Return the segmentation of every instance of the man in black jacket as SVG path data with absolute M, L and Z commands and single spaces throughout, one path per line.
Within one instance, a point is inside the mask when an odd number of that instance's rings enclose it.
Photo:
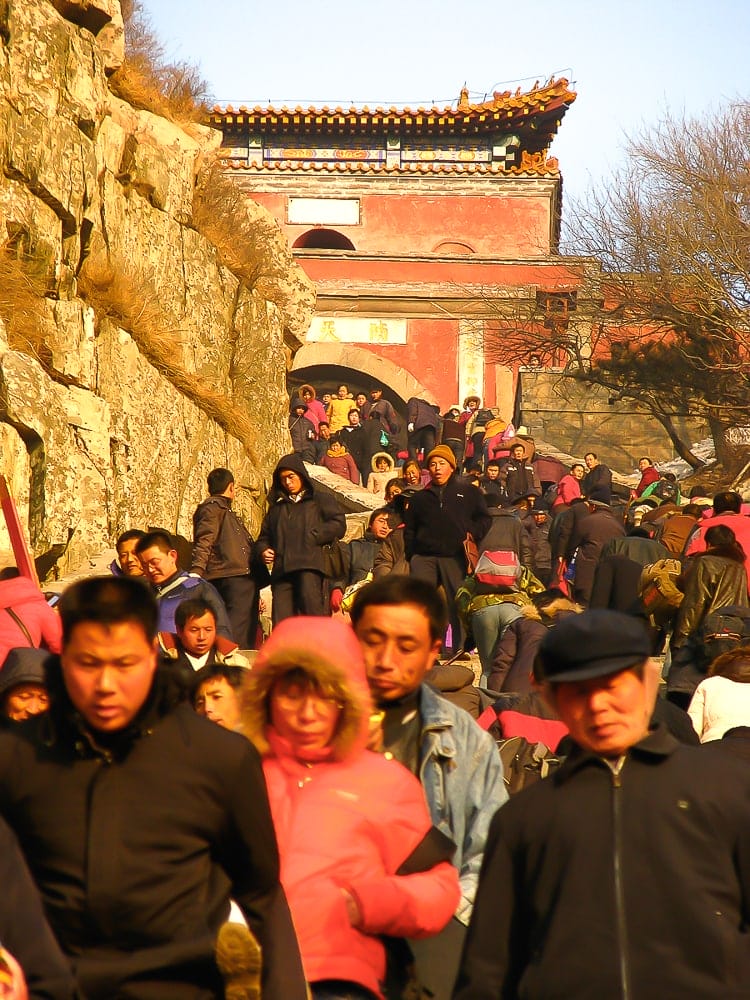
M 346 529 L 345 517 L 335 499 L 314 489 L 299 455 L 292 454 L 282 457 L 273 474 L 273 485 L 269 495 L 269 509 L 264 519 L 256 546 L 257 554 L 270 570 L 273 601 L 272 616 L 273 624 L 293 615 L 325 615 L 328 609 L 324 584 L 326 572 L 325 546 L 343 537 Z
M 278 853 L 260 760 L 250 742 L 197 716 L 188 703 L 177 704 L 168 679 L 158 672 L 155 640 L 158 612 L 153 597 L 138 579 L 107 577 L 82 580 L 65 591 L 59 604 L 63 630 L 62 654 L 48 661 L 48 686 L 53 697 L 50 711 L 0 734 L 0 812 L 14 829 L 41 896 L 50 925 L 72 968 L 85 1000 L 219 1000 L 225 993 L 212 952 L 218 930 L 228 914 L 230 895 L 237 901 L 263 950 L 263 998 L 304 1000 L 306 990 L 295 936 L 279 876 Z
M 261 578 L 267 574 L 260 563 L 252 564 L 254 542 L 248 530 L 231 508 L 235 495 L 235 481 L 232 472 L 225 468 L 215 468 L 207 476 L 209 497 L 196 508 L 193 517 L 193 549 L 190 573 L 210 581 L 220 594 L 226 607 L 233 637 L 240 648 L 255 649 L 258 624 L 259 586 L 267 582 Z
M 583 495 L 590 500 L 596 500 L 609 505 L 612 499 L 612 472 L 608 467 L 599 461 L 597 455 L 591 451 L 584 455 L 584 462 L 588 470 L 581 483 L 581 490 Z
M 428 487 L 415 493 L 405 513 L 405 551 L 412 575 L 444 589 L 449 606 L 452 640 L 445 648 L 445 653 L 449 655 L 462 647 L 465 639 L 464 629 L 455 606 L 455 593 L 465 577 L 467 569 L 464 542 L 468 534 L 477 542 L 487 533 L 491 523 L 484 496 L 478 488 L 456 474 L 456 461 L 453 451 L 446 445 L 439 445 L 427 455 L 427 466 L 433 481 Z
M 539 656 L 545 694 L 570 731 L 574 747 L 559 771 L 516 795 L 493 819 L 454 1000 L 499 1000 L 514 997 L 634 998 L 648 1000 L 677 997 L 725 1000 L 747 997 L 750 981 L 750 799 L 746 765 L 724 747 L 683 747 L 660 726 L 648 730 L 659 678 L 658 668 L 649 659 L 649 639 L 641 622 L 616 611 L 594 610 L 560 621 L 543 640 Z

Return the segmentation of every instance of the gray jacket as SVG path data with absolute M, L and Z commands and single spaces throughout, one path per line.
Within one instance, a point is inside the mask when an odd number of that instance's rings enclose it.
M 490 822 L 497 809 L 507 801 L 508 795 L 503 779 L 502 763 L 493 740 L 465 710 L 452 705 L 424 683 L 420 689 L 420 710 L 422 721 L 420 780 L 423 786 L 433 823 L 457 845 L 452 861 L 459 870 L 462 897 L 455 915 L 460 922 L 468 925 L 475 898 L 484 849 Z

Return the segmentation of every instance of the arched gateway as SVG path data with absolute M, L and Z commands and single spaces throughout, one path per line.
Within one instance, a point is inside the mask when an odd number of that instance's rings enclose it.
M 319 388 L 335 390 L 338 383 L 345 382 L 352 391 L 367 391 L 375 384 L 384 386 L 386 396 L 401 410 L 412 395 L 433 402 L 438 402 L 430 391 L 413 375 L 400 366 L 364 348 L 344 343 L 308 343 L 297 352 L 289 376 L 290 387 L 309 382 Z

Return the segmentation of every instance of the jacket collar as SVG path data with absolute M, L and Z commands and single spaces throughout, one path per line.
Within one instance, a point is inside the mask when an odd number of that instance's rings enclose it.
M 657 724 L 654 728 L 650 729 L 646 736 L 628 750 L 625 756 L 654 763 L 671 755 L 681 745 L 662 724 Z M 566 780 L 578 771 L 592 764 L 596 766 L 607 767 L 607 763 L 603 757 L 581 747 L 573 742 L 571 751 L 559 770 L 555 772 L 554 777 L 561 782 Z

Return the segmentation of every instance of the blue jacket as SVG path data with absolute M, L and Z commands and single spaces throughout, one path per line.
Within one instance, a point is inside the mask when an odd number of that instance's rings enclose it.
M 192 576 L 184 571 L 179 571 L 175 576 L 154 587 L 154 591 L 158 605 L 158 632 L 175 632 L 175 614 L 177 606 L 184 600 L 193 599 L 202 599 L 213 609 L 216 620 L 217 634 L 234 641 L 225 605 L 219 593 L 211 583 L 197 576 Z
M 422 723 L 420 780 L 424 789 L 433 823 L 457 845 L 452 861 L 459 870 L 462 897 L 455 915 L 463 924 L 468 924 L 475 898 L 485 844 L 491 819 L 497 810 L 509 798 L 503 779 L 502 764 L 494 741 L 464 709 L 456 707 L 436 693 L 428 684 L 422 684 L 420 691 L 420 710 Z

